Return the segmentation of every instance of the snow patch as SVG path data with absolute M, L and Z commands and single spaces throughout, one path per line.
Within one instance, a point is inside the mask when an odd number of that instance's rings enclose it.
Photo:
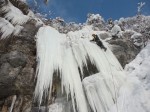
M 5 39 L 9 37 L 14 31 L 15 29 L 13 25 L 8 21 L 5 19 L 0 17 L 0 32 L 2 35 L 1 34 L 1 39 Z
M 134 45 L 138 46 L 142 46 L 143 44 L 142 34 L 138 33 L 134 33 L 131 37 L 131 38 L 133 41 Z
M 118 36 L 120 39 L 122 36 L 122 32 L 120 26 L 116 25 L 114 25 L 114 26 L 111 30 L 111 34 L 114 36 Z
M 85 89 L 85 93 L 87 97 L 89 103 L 91 107 L 94 112 L 108 112 L 111 107 L 116 103 L 117 103 L 118 92 L 123 81 L 122 79 L 123 79 L 122 75 L 118 74 L 118 76 L 116 75 L 112 76 L 108 76 L 106 72 L 105 74 L 100 72 L 101 73 L 95 74 L 93 75 L 88 77 L 83 80 L 83 84 Z
M 63 108 L 64 108 L 62 104 L 58 103 L 55 103 L 49 106 L 49 112 L 63 112 Z
M 116 112 L 117 110 L 120 112 L 149 112 L 150 108 L 150 101 L 147 99 L 150 99 L 150 69 L 149 71 L 150 63 L 150 43 L 148 43 L 148 44 L 137 56 L 133 61 L 126 65 L 125 69 L 127 74 L 127 81 L 121 88 L 119 94 L 119 98 L 117 99 L 118 103 L 118 110 L 114 105 L 111 109 L 110 112 Z

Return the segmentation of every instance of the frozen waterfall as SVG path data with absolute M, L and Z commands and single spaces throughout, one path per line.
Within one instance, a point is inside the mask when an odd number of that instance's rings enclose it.
M 107 51 L 105 52 L 94 43 L 90 42 L 91 36 L 93 32 L 91 28 L 87 26 L 81 30 L 74 32 L 70 32 L 67 34 L 62 34 L 53 28 L 49 26 L 45 26 L 40 28 L 37 34 L 37 59 L 38 63 L 37 70 L 37 82 L 35 92 L 35 99 L 38 99 L 39 104 L 41 104 L 42 98 L 45 92 L 47 94 L 51 92 L 53 82 L 53 78 L 54 72 L 59 71 L 61 80 L 62 93 L 64 90 L 67 96 L 71 96 L 74 112 L 78 111 L 79 112 L 88 112 L 89 110 L 88 104 L 91 108 L 95 112 L 107 112 L 112 105 L 116 103 L 116 98 L 118 94 L 118 90 L 125 80 L 125 76 L 122 68 L 120 64 L 116 58 L 112 53 L 107 45 L 107 43 L 103 42 L 106 47 L 107 47 Z M 95 66 L 99 72 L 95 75 L 91 74 L 90 78 L 84 78 L 85 74 L 83 72 L 83 68 L 88 66 L 88 60 Z M 97 31 L 93 33 L 98 33 Z

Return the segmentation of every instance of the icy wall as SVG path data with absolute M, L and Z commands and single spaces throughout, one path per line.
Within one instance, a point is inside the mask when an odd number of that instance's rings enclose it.
M 122 68 L 115 56 L 112 53 L 108 46 L 106 52 L 94 43 L 89 40 L 92 36 L 93 30 L 88 26 L 79 31 L 74 32 L 70 32 L 66 35 L 67 34 L 61 34 L 53 28 L 49 26 L 45 26 L 40 28 L 37 34 L 37 59 L 38 63 L 37 74 L 37 83 L 35 93 L 35 99 L 39 98 L 39 104 L 41 104 L 44 92 L 51 94 L 53 79 L 53 75 L 55 71 L 59 72 L 60 74 L 62 92 L 65 91 L 68 97 L 70 94 L 71 96 L 74 111 L 84 112 L 88 112 L 87 102 L 85 94 L 87 93 L 87 97 L 91 106 L 92 106 L 93 110 L 100 112 L 107 112 L 112 104 L 114 104 L 120 87 L 125 80 L 125 76 Z M 95 91 L 100 91 L 95 93 L 100 97 L 99 99 L 101 103 L 97 103 L 94 93 L 89 93 L 92 91 L 87 88 L 85 83 L 86 92 L 84 92 L 81 80 L 82 80 L 85 74 L 83 74 L 83 68 L 87 66 L 87 61 L 90 60 L 93 65 L 95 65 L 99 72 L 99 77 L 104 80 L 99 80 L 99 85 L 101 85 L 100 89 Z M 107 46 L 107 45 L 104 41 L 104 45 Z M 91 102 L 94 101 L 95 105 Z M 83 34 L 87 34 L 84 37 Z M 99 106 L 94 106 L 98 104 Z M 103 109 L 99 107 L 100 105 Z M 57 75 L 59 74 L 54 74 Z M 92 75 L 94 74 L 89 74 Z

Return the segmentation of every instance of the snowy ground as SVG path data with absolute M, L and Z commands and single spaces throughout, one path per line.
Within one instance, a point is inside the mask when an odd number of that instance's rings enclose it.
M 118 109 L 118 112 L 150 112 L 150 76 L 150 43 L 148 43 L 148 44 L 137 56 L 132 62 L 127 65 L 126 66 L 125 68 L 127 76 L 127 81 L 121 88 L 119 98 L 117 99 L 118 103 L 117 105 Z M 110 112 L 117 112 L 116 107 L 115 105 L 111 110 Z

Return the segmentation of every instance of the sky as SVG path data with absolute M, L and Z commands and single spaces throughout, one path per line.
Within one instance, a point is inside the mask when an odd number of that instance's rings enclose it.
M 137 14 L 137 7 L 139 2 L 144 2 L 147 4 L 143 7 L 142 12 L 142 14 L 146 15 L 150 15 L 150 0 L 49 0 L 48 4 L 46 5 L 44 4 L 43 0 L 28 0 L 26 1 L 30 4 L 28 5 L 37 12 L 43 14 L 47 14 L 47 18 L 54 18 L 59 17 L 63 18 L 66 22 L 70 22 L 83 23 L 86 21 L 88 13 L 99 14 L 106 20 L 110 18 L 111 18 L 114 20 L 118 19 L 122 17 L 129 17 L 133 16 Z

